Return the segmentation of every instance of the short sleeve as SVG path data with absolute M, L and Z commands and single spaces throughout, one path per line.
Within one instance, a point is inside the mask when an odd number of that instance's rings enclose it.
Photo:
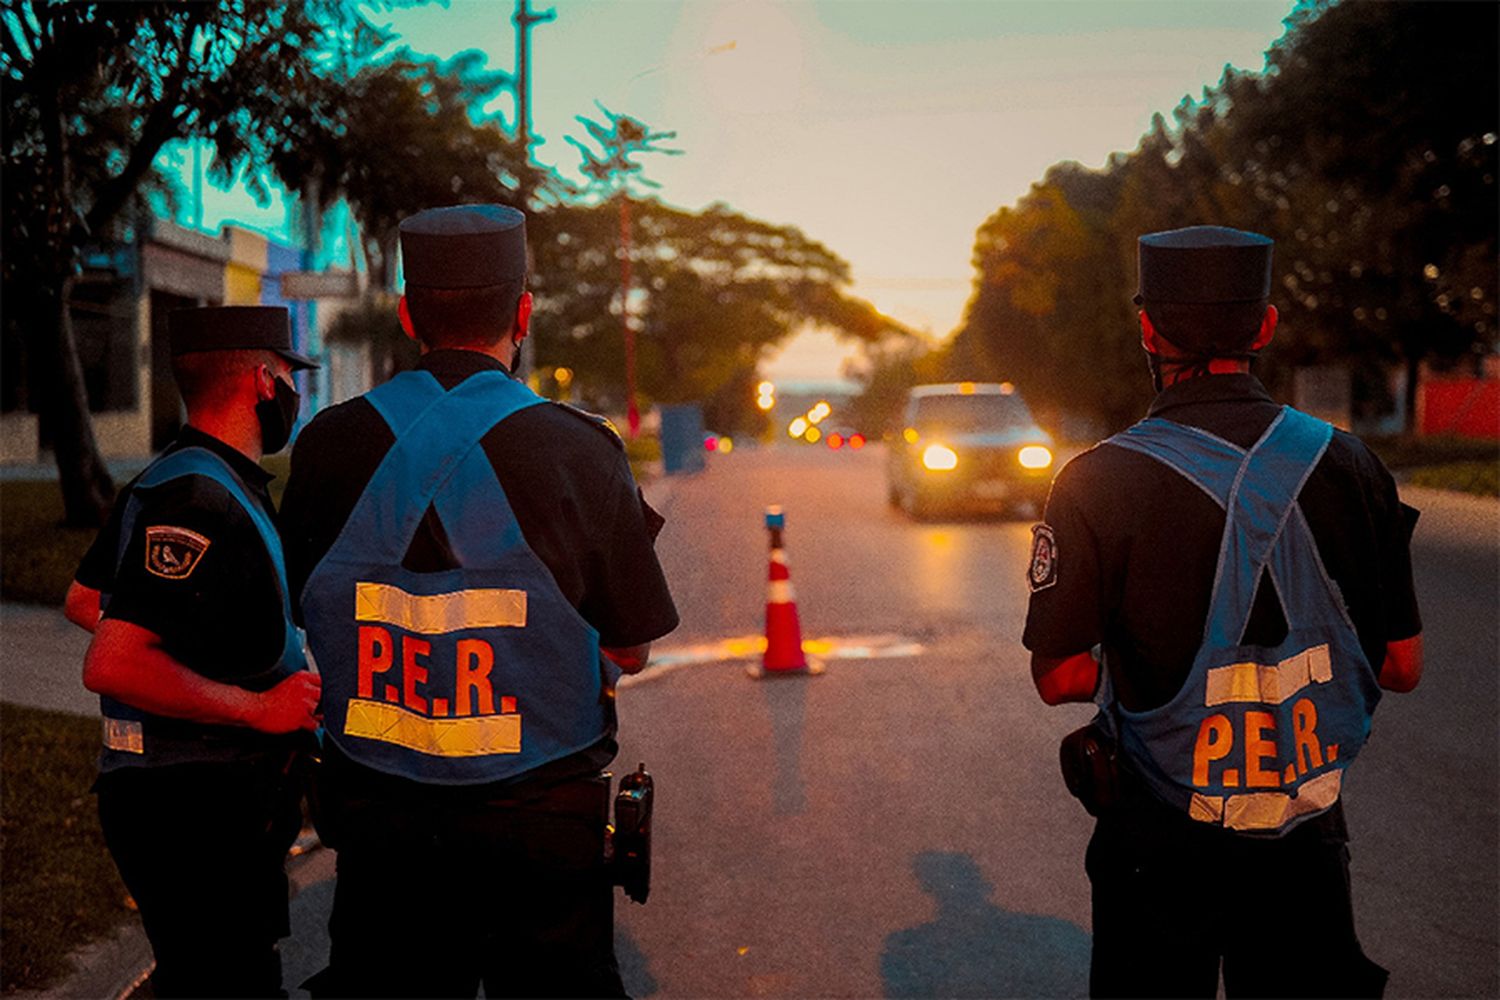
M 608 528 L 597 538 L 596 550 L 590 562 L 580 614 L 599 631 L 602 646 L 627 647 L 659 639 L 677 627 L 678 614 L 654 548 L 654 538 L 666 521 L 648 505 L 636 485 L 622 453 L 606 499 L 610 514 L 599 522 Z
M 106 523 L 87 550 L 74 575 L 75 580 L 83 586 L 105 593 L 112 591 L 119 554 L 119 537 L 122 512 L 129 494 L 127 489 L 119 493 Z
M 1074 462 L 1058 475 L 1048 500 L 1042 523 L 1033 528 L 1032 546 L 1025 570 L 1030 599 L 1022 642 L 1027 649 L 1044 656 L 1063 657 L 1086 651 L 1103 640 L 1103 629 L 1098 542 L 1081 505 L 1083 481 Z
M 130 622 L 161 637 L 165 651 L 207 677 L 232 676 L 274 663 L 284 639 L 279 630 L 257 625 L 272 620 L 272 594 L 259 594 L 251 584 L 266 578 L 264 547 L 250 521 L 221 487 L 201 477 L 188 476 L 139 493 L 138 507 L 103 617 Z M 226 636 L 234 639 L 232 647 L 223 646 Z

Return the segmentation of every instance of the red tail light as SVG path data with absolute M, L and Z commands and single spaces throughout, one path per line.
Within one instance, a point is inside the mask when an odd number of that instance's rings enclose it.
M 827 442 L 829 448 L 833 450 L 838 450 L 844 445 L 845 440 L 841 434 L 836 432 L 828 435 Z
M 866 440 L 862 434 L 856 433 L 849 437 L 848 443 L 851 449 L 857 450 L 865 446 Z

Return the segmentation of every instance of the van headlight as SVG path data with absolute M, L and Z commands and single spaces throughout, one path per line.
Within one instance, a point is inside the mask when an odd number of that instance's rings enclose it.
M 1017 456 L 1019 464 L 1028 469 L 1043 469 L 1049 467 L 1053 461 L 1053 456 L 1048 448 L 1038 445 L 1030 445 L 1020 449 Z
M 927 446 L 922 455 L 922 463 L 925 468 L 932 471 L 947 471 L 955 469 L 958 463 L 958 457 L 955 451 L 944 445 L 935 443 Z

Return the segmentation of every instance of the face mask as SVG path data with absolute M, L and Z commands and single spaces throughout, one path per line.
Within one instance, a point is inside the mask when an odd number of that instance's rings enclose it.
M 275 381 L 275 397 L 270 400 L 260 400 L 254 408 L 261 429 L 263 453 L 268 455 L 281 451 L 288 442 L 299 408 L 300 396 L 289 382 L 278 377 Z
M 521 367 L 522 359 L 522 342 L 515 342 L 514 347 L 514 351 L 512 360 L 507 370 L 509 374 L 513 377 L 517 376 Z

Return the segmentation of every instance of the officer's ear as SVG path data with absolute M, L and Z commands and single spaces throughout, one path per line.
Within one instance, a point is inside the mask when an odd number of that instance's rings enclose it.
M 417 340 L 409 309 L 407 297 L 403 294 L 399 299 L 398 314 L 401 327 L 406 336 L 413 340 Z
M 534 306 L 534 297 L 530 291 L 524 291 L 517 301 L 514 328 L 517 344 L 529 333 L 529 326 Z
M 257 400 L 270 400 L 275 398 L 277 375 L 276 369 L 270 361 L 264 361 L 256 365 L 254 372 L 255 391 Z
M 1268 305 L 1262 320 L 1261 326 L 1252 345 L 1252 350 L 1259 350 L 1263 348 L 1272 340 L 1279 316 L 1277 309 L 1274 305 Z

